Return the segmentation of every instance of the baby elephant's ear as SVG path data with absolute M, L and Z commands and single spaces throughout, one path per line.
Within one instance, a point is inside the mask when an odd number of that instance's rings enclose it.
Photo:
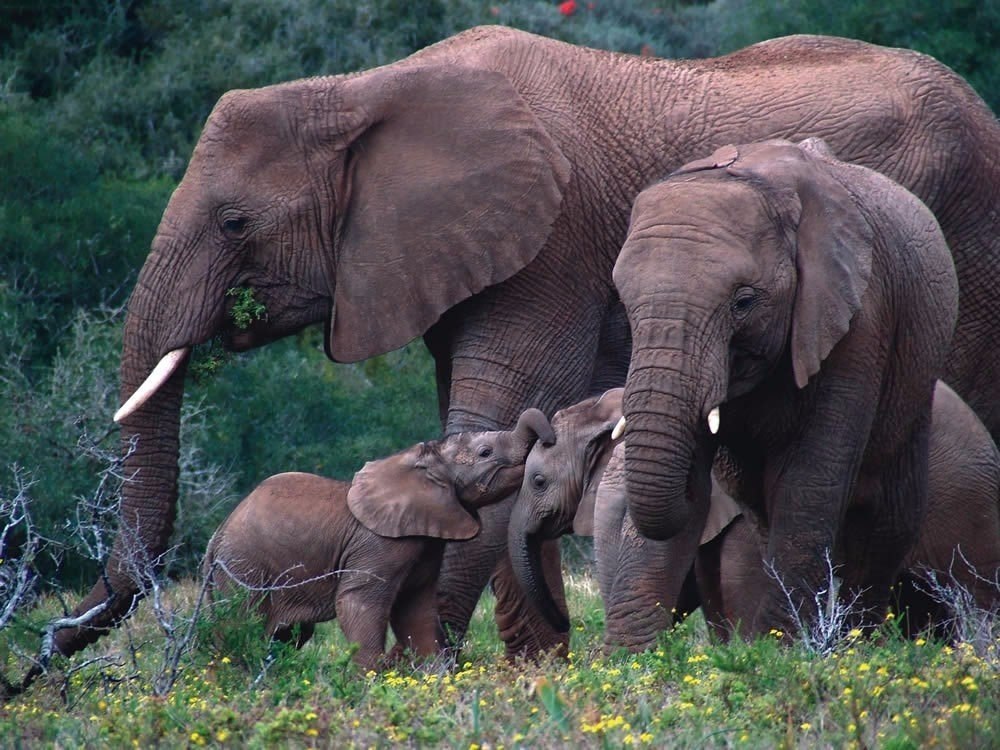
M 423 536 L 451 540 L 465 540 L 475 537 L 480 529 L 480 522 L 459 503 L 452 477 L 445 471 L 441 458 L 429 444 L 421 444 L 383 459 L 368 462 L 355 476 L 348 494 L 348 505 L 352 514 L 367 528 L 383 537 Z
M 573 523 L 573 532 L 580 536 L 594 536 L 594 514 L 597 491 L 613 450 L 612 434 L 622 417 L 622 402 L 624 389 L 619 387 L 607 391 L 595 400 L 591 399 L 587 409 L 581 416 L 581 434 L 584 452 L 583 464 L 585 468 L 584 489 Z

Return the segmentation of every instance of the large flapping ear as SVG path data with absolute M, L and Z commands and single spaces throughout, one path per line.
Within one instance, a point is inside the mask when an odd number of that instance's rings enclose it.
M 346 209 L 339 221 L 339 246 L 331 284 L 334 298 L 327 353 L 337 361 L 357 361 L 401 346 L 427 330 L 443 312 L 486 287 L 504 281 L 531 262 L 543 246 L 558 215 L 571 166 L 549 134 L 506 77 L 496 72 L 454 65 L 409 63 L 388 66 L 341 80 L 343 111 L 365 113 L 349 150 L 346 185 Z
M 453 540 L 471 539 L 480 531 L 480 522 L 459 503 L 453 482 L 440 457 L 431 445 L 423 443 L 386 458 L 368 462 L 355 476 L 348 494 L 348 507 L 361 524 L 383 537 L 423 536 Z
M 599 396 L 587 399 L 558 413 L 554 419 L 556 431 L 561 425 L 573 424 L 576 438 L 583 453 L 583 463 L 586 473 L 583 484 L 583 492 L 573 522 L 573 533 L 583 536 L 593 536 L 594 531 L 593 524 L 597 490 L 612 452 L 611 434 L 622 415 L 623 388 L 614 388 Z
M 796 267 L 798 279 L 792 318 L 791 353 L 795 381 L 799 388 L 804 387 L 839 340 L 848 332 L 851 320 L 860 307 L 870 279 L 874 232 L 860 209 L 857 201 L 833 173 L 836 164 L 826 144 L 815 138 L 798 145 L 789 142 L 773 141 L 737 147 L 740 156 L 726 169 L 730 174 L 755 177 L 775 188 L 793 190 L 799 202 L 796 233 Z

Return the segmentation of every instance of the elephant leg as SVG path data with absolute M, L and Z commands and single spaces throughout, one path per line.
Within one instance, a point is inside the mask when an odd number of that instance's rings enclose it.
M 315 627 L 314 623 L 301 623 L 300 626 L 298 636 L 296 640 L 296 648 L 301 649 L 312 637 L 315 631 Z
M 929 418 L 909 443 L 903 447 L 893 465 L 884 468 L 878 477 L 860 475 L 855 505 L 846 513 L 842 535 L 842 557 L 845 561 L 841 599 L 857 594 L 857 605 L 850 619 L 853 625 L 862 626 L 875 625 L 883 620 L 891 597 L 891 589 L 901 575 L 905 559 L 917 542 L 919 531 L 926 514 L 928 478 L 927 443 L 929 428 Z
M 437 581 L 439 563 L 421 570 L 420 581 L 414 575 L 403 586 L 392 608 L 390 615 L 390 624 L 396 639 L 396 645 L 393 650 L 394 656 L 401 656 L 403 651 L 409 651 L 419 657 L 431 656 L 442 650 L 443 644 L 439 639 L 436 603 Z
M 446 546 L 438 585 L 437 604 L 439 623 L 438 637 L 440 642 L 450 649 L 457 652 L 465 637 L 469 622 L 481 596 L 500 560 L 506 557 L 506 529 L 514 498 L 510 497 L 496 505 L 485 507 L 479 510 L 482 527 L 480 534 L 474 539 L 466 542 L 449 542 Z
M 891 607 L 898 616 L 902 635 L 911 639 L 931 629 L 937 639 L 944 640 L 948 638 L 947 623 L 951 615 L 950 609 L 942 602 L 936 600 L 929 592 L 927 581 L 920 575 L 911 575 L 904 573 L 892 588 Z
M 279 623 L 269 623 L 267 630 L 272 640 L 283 643 L 288 643 L 294 640 L 296 649 L 300 649 L 310 640 L 314 633 L 315 629 L 314 623 L 308 622 L 298 622 L 293 624 Z
M 679 623 L 684 620 L 697 609 L 701 606 L 701 597 L 694 571 L 689 571 L 683 582 L 677 599 L 677 603 L 674 609 L 674 622 Z
M 760 536 L 754 525 L 744 517 L 736 519 L 717 536 L 699 548 L 695 569 L 702 598 L 703 611 L 706 621 L 721 640 L 728 641 L 733 633 L 747 633 L 752 622 L 760 595 L 770 584 L 763 565 Z
M 579 283 L 578 269 L 572 265 L 541 274 L 516 276 L 485 290 L 473 300 L 450 308 L 426 337 L 437 357 L 448 356 L 451 372 L 438 368 L 439 381 L 444 375 L 450 380 L 446 432 L 503 429 L 513 425 L 524 408 L 535 406 L 548 415 L 585 397 L 593 374 L 603 316 L 610 306 L 612 292 L 605 283 L 589 289 Z M 447 546 L 438 589 L 438 608 L 443 630 L 451 647 L 461 643 L 480 596 L 491 579 L 497 596 L 497 614 L 509 652 L 535 653 L 568 645 L 568 636 L 557 632 L 530 606 L 515 581 L 505 546 L 513 498 L 481 510 L 482 532 L 473 540 Z M 575 247 L 550 248 L 554 253 L 575 257 Z
M 660 633 L 668 629 L 682 618 L 686 610 L 697 606 L 699 592 L 685 589 L 690 577 L 708 509 L 707 504 L 693 507 L 691 518 L 681 533 L 665 541 L 648 540 L 640 535 L 628 514 L 623 517 L 618 563 L 610 593 L 605 602 L 606 622 L 605 644 L 607 648 L 622 647 L 637 652 L 653 647 Z
M 399 589 L 399 582 L 374 580 L 365 574 L 342 577 L 336 597 L 337 618 L 348 642 L 359 645 L 354 657 L 355 663 L 363 670 L 379 669 L 384 658 L 386 637 L 392 605 Z
M 700 594 L 703 615 L 706 623 L 719 639 L 725 642 L 729 639 L 731 625 L 725 612 L 722 588 L 722 542 L 727 530 L 699 547 L 694 566 L 694 575 L 697 581 L 697 587 Z

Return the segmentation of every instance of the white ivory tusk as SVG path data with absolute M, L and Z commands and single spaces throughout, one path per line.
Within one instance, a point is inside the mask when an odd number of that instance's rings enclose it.
M 707 418 L 710 431 L 713 435 L 718 433 L 720 422 L 720 412 L 718 406 L 711 410 Z
M 147 401 L 171 376 L 191 350 L 186 347 L 170 351 L 162 358 L 147 378 L 124 404 L 118 409 L 113 418 L 116 423 L 124 419 L 133 413 Z
M 626 421 L 624 414 L 617 423 L 614 428 L 611 435 L 611 440 L 617 440 L 623 433 L 625 429 Z

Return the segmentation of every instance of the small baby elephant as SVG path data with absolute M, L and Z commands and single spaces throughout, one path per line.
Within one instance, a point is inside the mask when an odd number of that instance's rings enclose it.
M 422 443 L 387 458 L 367 463 L 349 483 L 304 473 L 283 473 L 268 478 L 237 506 L 209 541 L 203 570 L 213 586 L 233 588 L 233 582 L 252 591 L 251 604 L 265 616 L 267 634 L 277 640 L 290 640 L 294 625 L 300 625 L 297 646 L 301 647 L 313 635 L 314 623 L 338 618 L 347 639 L 360 645 L 354 661 L 363 668 L 377 667 L 384 653 L 387 627 L 390 623 L 399 647 L 411 648 L 419 656 L 437 653 L 435 589 L 446 540 L 472 539 L 481 529 L 476 509 L 503 499 L 520 487 L 525 457 L 536 439 L 552 440 L 552 427 L 537 408 L 523 412 L 514 430 L 455 434 L 436 441 Z
M 538 550 L 542 542 L 570 532 L 594 537 L 598 581 L 605 607 L 606 641 L 611 646 L 623 645 L 640 650 L 654 641 L 657 635 L 672 624 L 674 611 L 687 612 L 700 605 L 691 567 L 701 541 L 717 534 L 740 512 L 734 501 L 714 486 L 709 512 L 692 520 L 690 530 L 665 541 L 651 541 L 639 536 L 626 513 L 624 494 L 622 442 L 614 443 L 612 433 L 622 414 L 622 388 L 615 388 L 557 412 L 552 419 L 555 441 L 538 441 L 527 458 L 523 482 L 508 526 L 508 546 L 516 575 L 527 596 L 554 627 L 568 628 L 568 620 L 545 588 L 538 565 Z

